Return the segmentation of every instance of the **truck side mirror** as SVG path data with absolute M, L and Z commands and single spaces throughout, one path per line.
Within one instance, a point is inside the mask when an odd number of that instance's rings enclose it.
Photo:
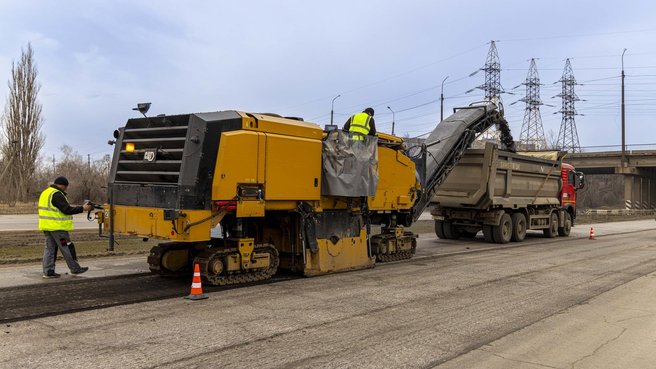
M 580 172 L 577 172 L 578 184 L 577 189 L 583 189 L 585 186 L 585 178 L 584 173 Z

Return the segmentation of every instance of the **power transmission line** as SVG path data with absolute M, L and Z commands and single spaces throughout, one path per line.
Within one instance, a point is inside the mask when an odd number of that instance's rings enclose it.
M 503 103 L 500 96 L 503 91 L 500 81 L 500 77 L 501 67 L 495 41 L 491 41 L 490 46 L 484 67 L 480 69 L 485 72 L 485 83 L 477 87 L 477 88 L 485 91 L 485 100 L 491 101 L 499 106 Z M 499 143 L 499 134 L 494 125 L 487 130 L 481 134 L 480 139 Z
M 524 119 L 520 136 L 520 144 L 527 150 L 541 150 L 546 148 L 546 142 L 544 134 L 541 116 L 539 107 L 543 104 L 540 98 L 540 80 L 536 64 L 535 59 L 531 59 L 529 70 L 525 81 L 523 84 L 526 88 L 526 96 L 519 101 L 524 101 L 526 105 Z
M 560 111 L 562 118 L 560 129 L 558 136 L 558 144 L 561 149 L 573 152 L 580 152 L 581 150 L 575 122 L 575 117 L 577 114 L 575 107 L 575 102 L 580 100 L 574 90 L 574 86 L 577 85 L 569 59 L 567 58 L 563 74 L 560 80 L 562 87 L 562 93 L 557 96 L 562 98 L 562 107 Z

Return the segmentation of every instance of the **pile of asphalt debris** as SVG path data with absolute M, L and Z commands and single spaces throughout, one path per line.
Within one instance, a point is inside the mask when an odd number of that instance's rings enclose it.
M 503 119 L 501 123 L 496 126 L 500 134 L 500 141 L 503 146 L 504 150 L 515 153 L 516 151 L 515 142 L 511 133 L 511 131 L 507 120 Z

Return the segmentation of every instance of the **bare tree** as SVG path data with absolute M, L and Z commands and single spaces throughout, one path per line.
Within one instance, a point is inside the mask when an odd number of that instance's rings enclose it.
M 107 199 L 106 190 L 108 174 L 111 163 L 111 155 L 105 155 L 99 160 L 88 161 L 85 157 L 68 145 L 64 145 L 60 147 L 61 155 L 58 159 L 56 170 L 57 174 L 66 176 L 70 183 L 67 197 L 73 203 L 82 203 L 83 199 L 89 199 L 95 202 L 102 202 Z
M 558 138 L 557 134 L 554 130 L 550 129 L 545 136 L 546 145 L 545 149 L 550 150 L 559 150 Z
M 12 62 L 11 77 L 8 83 L 9 93 L 1 120 L 2 128 L 2 140 L 0 144 L 0 151 L 3 156 L 3 161 L 8 165 L 6 178 L 0 179 L 9 184 L 6 188 L 10 200 L 28 201 L 28 197 L 34 189 L 30 188 L 33 183 L 32 178 L 36 172 L 39 153 L 45 143 L 45 136 L 40 132 L 43 124 L 42 107 L 38 100 L 38 95 L 41 86 L 37 81 L 37 69 L 31 44 L 28 43 L 26 50 L 21 50 L 21 56 L 18 63 Z

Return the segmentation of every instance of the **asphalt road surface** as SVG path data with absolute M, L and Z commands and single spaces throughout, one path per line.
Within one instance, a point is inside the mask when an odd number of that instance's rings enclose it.
M 568 326 L 569 319 L 559 324 L 552 321 L 606 298 L 656 272 L 656 230 L 603 236 L 594 241 L 569 238 L 547 239 L 532 237 L 517 247 L 496 248 L 479 240 L 457 243 L 476 251 L 446 255 L 439 251 L 459 241 L 439 241 L 431 237 L 422 238 L 417 257 L 409 261 L 379 265 L 374 269 L 310 278 L 297 278 L 227 290 L 209 290 L 209 300 L 193 302 L 179 298 L 157 300 L 39 318 L 3 324 L 0 343 L 0 367 L 122 367 L 159 368 L 195 367 L 262 368 L 429 368 L 441 366 L 452 368 L 485 368 L 495 363 L 495 368 L 580 368 L 598 352 L 594 345 L 577 355 L 571 354 L 553 365 L 538 361 L 527 347 L 522 359 L 509 360 L 491 348 L 509 351 L 539 336 L 541 331 L 532 329 L 541 324 L 556 327 Z M 69 290 L 62 288 L 53 291 L 53 298 L 84 302 L 88 296 L 74 288 L 74 282 Z M 142 277 L 123 278 L 118 288 L 128 293 Z M 41 293 L 32 303 L 48 306 L 50 299 L 47 293 Z M 616 331 L 604 332 L 604 342 L 611 342 Z M 98 279 L 94 289 L 108 288 L 104 279 Z M 583 338 L 568 347 L 586 346 Z M 645 341 L 654 347 L 654 336 Z M 108 295 L 116 294 L 116 290 L 107 290 Z
M 22 214 L 20 215 L 0 215 L 0 231 L 33 230 L 38 230 L 38 214 Z M 87 213 L 74 215 L 74 224 L 76 229 L 97 229 L 99 224 L 95 221 L 87 221 Z

